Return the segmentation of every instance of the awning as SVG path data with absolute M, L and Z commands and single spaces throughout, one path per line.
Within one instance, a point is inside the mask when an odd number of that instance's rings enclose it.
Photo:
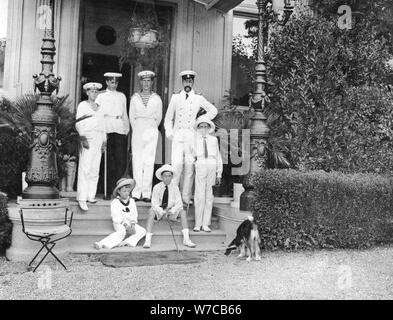
M 212 8 L 214 8 L 218 10 L 223 12 L 227 12 L 235 7 L 240 4 L 244 0 L 192 0 L 204 6 L 208 10 Z

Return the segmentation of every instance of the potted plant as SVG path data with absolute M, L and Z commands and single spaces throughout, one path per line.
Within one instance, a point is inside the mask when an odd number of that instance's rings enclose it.
M 155 5 L 143 4 L 143 10 L 136 10 L 137 2 L 130 20 L 123 27 L 119 34 L 120 44 L 120 51 L 119 62 L 121 67 L 126 63 L 136 66 L 149 67 L 147 68 L 153 69 L 161 63 L 166 53 L 169 42 L 169 36 L 166 27 L 166 21 L 162 24 L 159 23 L 155 7 Z
M 56 128 L 56 141 L 59 178 L 71 175 L 70 181 L 73 185 L 72 179 L 72 171 L 68 174 L 68 170 L 75 170 L 81 138 L 75 129 L 75 123 L 83 120 L 91 116 L 85 116 L 75 119 L 74 114 L 70 111 L 70 107 L 68 101 L 68 95 L 60 98 L 53 96 L 53 109 L 58 116 L 58 122 Z M 7 108 L 0 109 L 0 122 L 6 127 L 10 129 L 13 134 L 17 139 L 18 144 L 25 148 L 25 153 L 28 154 L 32 139 L 33 124 L 32 123 L 32 115 L 35 110 L 39 95 L 30 93 L 21 96 L 14 101 L 7 101 Z
M 237 155 L 235 156 L 241 157 L 242 153 L 242 129 L 246 129 L 249 128 L 250 120 L 253 114 L 253 110 L 249 107 L 242 110 L 236 105 L 234 103 L 234 98 L 233 91 L 229 90 L 227 95 L 224 98 L 224 106 L 218 113 L 214 120 L 217 130 L 224 129 L 229 135 L 229 130 L 234 129 L 238 130 L 237 140 L 232 141 L 230 138 L 221 140 L 220 143 L 221 148 L 226 148 L 226 154 L 231 155 L 231 150 L 237 150 Z M 241 164 L 233 164 L 229 155 L 227 163 L 224 164 L 222 182 L 220 186 L 215 186 L 213 189 L 215 196 L 222 197 L 231 197 L 233 190 L 233 184 L 237 183 L 241 184 L 242 180 L 242 176 L 234 175 L 232 173 L 232 168 L 240 166 Z

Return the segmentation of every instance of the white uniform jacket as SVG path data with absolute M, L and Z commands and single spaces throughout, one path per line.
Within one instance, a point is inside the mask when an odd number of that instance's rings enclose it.
M 175 214 L 179 212 L 183 208 L 183 204 L 181 195 L 178 186 L 171 183 L 168 187 L 168 204 L 167 209 L 169 213 Z M 161 208 L 163 196 L 165 190 L 165 186 L 164 182 L 160 182 L 153 187 L 151 202 L 152 206 L 152 209 L 161 214 L 165 213 L 162 207 Z
M 186 93 L 183 89 L 180 93 L 172 95 L 166 114 L 164 123 L 166 135 L 170 140 L 175 136 L 177 132 L 182 132 L 192 130 L 195 123 L 196 117 L 201 107 L 207 111 L 206 115 L 211 121 L 217 114 L 217 110 L 215 106 L 209 102 L 201 95 L 197 94 L 192 90 L 188 93 L 189 96 L 186 100 Z M 182 134 L 179 135 L 178 139 L 181 139 Z
M 129 126 L 129 122 L 127 114 L 126 97 L 123 93 L 116 91 L 112 91 L 108 89 L 102 93 L 100 93 L 96 99 L 96 103 L 100 105 L 103 109 L 105 118 L 106 132 L 109 133 L 116 133 L 124 135 L 128 134 L 130 129 Z
M 86 115 L 91 115 L 91 117 L 87 118 L 76 123 L 75 126 L 80 136 L 92 136 L 97 134 L 97 132 L 102 133 L 105 141 L 105 125 L 103 108 L 99 106 L 98 110 L 95 112 L 87 101 L 82 101 L 77 108 L 76 119 Z

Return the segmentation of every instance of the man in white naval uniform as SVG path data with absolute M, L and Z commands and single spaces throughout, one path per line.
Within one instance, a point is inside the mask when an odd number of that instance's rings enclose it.
M 215 106 L 209 102 L 201 95 L 195 93 L 192 89 L 196 72 L 190 70 L 181 72 L 179 75 L 182 79 L 183 90 L 180 93 L 172 95 L 166 114 L 164 123 L 166 135 L 168 139 L 172 140 L 172 164 L 175 174 L 174 173 L 173 183 L 179 185 L 181 175 L 184 167 L 182 193 L 183 203 L 190 204 L 194 171 L 192 156 L 189 151 L 188 145 L 192 142 L 195 133 L 194 126 L 198 113 L 202 107 L 206 112 L 205 116 L 211 120 L 217 115 L 217 110 Z
M 76 118 L 89 115 L 90 117 L 76 123 L 75 126 L 80 136 L 83 137 L 79 158 L 78 180 L 77 191 L 77 199 L 81 210 L 86 211 L 88 210 L 87 202 L 93 203 L 97 202 L 95 198 L 97 189 L 97 185 L 99 177 L 99 171 L 102 151 L 105 149 L 106 139 L 104 117 L 103 109 L 95 102 L 99 91 L 103 86 L 99 83 L 91 83 L 84 84 L 83 88 L 88 96 L 88 100 L 83 101 L 77 106 Z
M 141 91 L 136 93 L 131 97 L 129 114 L 130 122 L 132 129 L 132 150 L 133 172 L 133 177 L 136 181 L 136 185 L 132 193 L 132 197 L 137 201 L 141 199 L 146 202 L 150 202 L 155 158 L 159 132 L 158 127 L 162 119 L 162 101 L 159 95 L 152 91 L 153 79 L 156 76 L 154 72 L 146 70 L 138 73 L 140 80 Z
M 127 138 L 130 128 L 127 112 L 127 105 L 126 96 L 121 92 L 117 91 L 117 87 L 122 74 L 120 73 L 115 73 L 109 72 L 104 74 L 106 81 L 107 88 L 105 92 L 99 94 L 96 101 L 103 109 L 105 117 L 105 124 L 107 136 L 107 161 L 108 165 L 107 172 L 107 176 L 108 186 L 111 192 L 114 189 L 116 181 L 120 179 L 124 173 L 126 168 L 127 146 Z

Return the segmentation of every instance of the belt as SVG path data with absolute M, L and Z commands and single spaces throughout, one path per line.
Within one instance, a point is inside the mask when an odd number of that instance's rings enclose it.
M 134 119 L 145 119 L 152 120 L 156 121 L 156 119 L 151 117 L 149 117 L 145 116 L 147 117 L 139 116 Z
M 121 119 L 123 117 L 121 116 L 115 116 L 109 115 L 105 115 L 105 117 L 109 117 L 117 119 Z
M 214 159 L 212 160 L 216 160 L 216 157 L 214 156 L 209 156 L 206 158 L 205 159 L 202 155 L 201 157 L 197 157 L 197 161 L 209 160 Z

